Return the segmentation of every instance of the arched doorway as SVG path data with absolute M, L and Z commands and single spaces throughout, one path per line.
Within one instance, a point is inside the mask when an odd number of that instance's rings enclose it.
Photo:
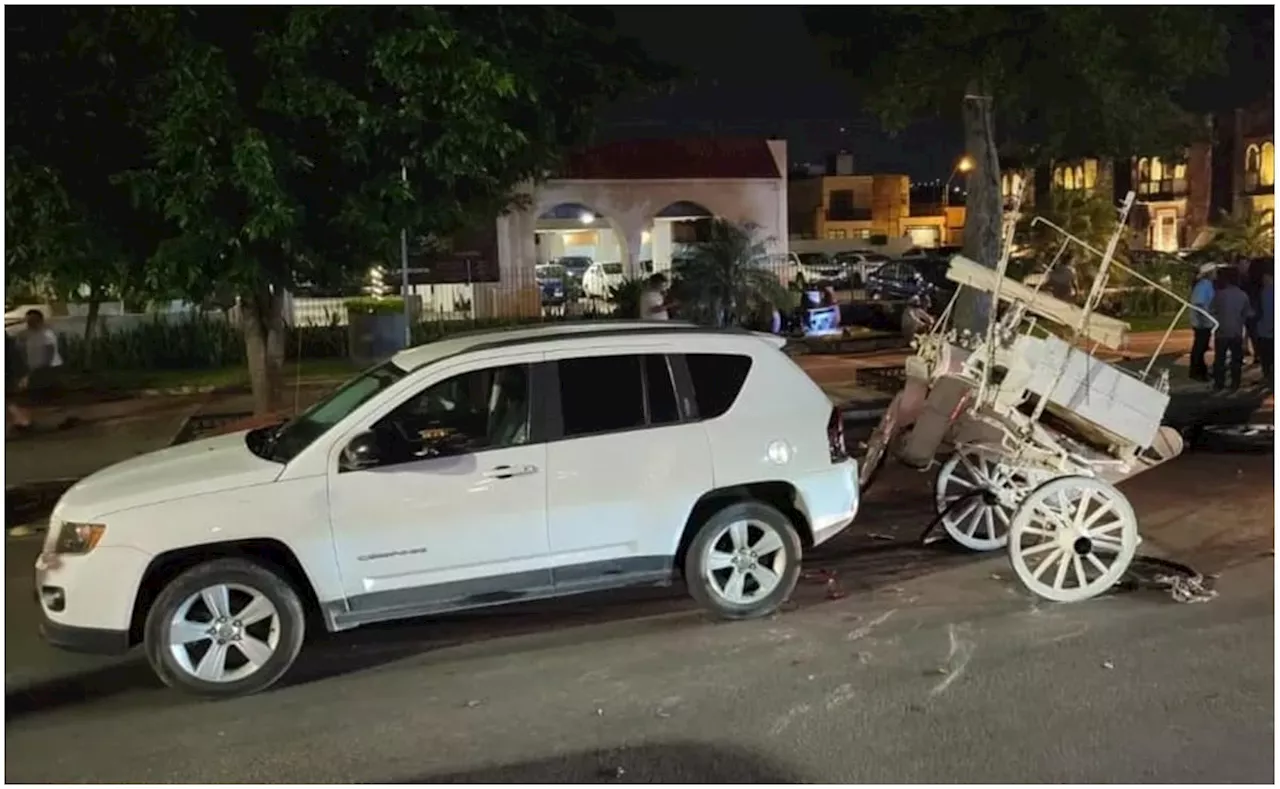
M 536 265 L 535 272 L 543 311 L 547 314 L 581 311 L 609 311 L 611 303 L 610 296 L 613 287 L 621 283 L 625 276 L 622 234 L 617 230 L 612 220 L 591 206 L 573 202 L 565 202 L 552 206 L 537 217 L 535 228 Z
M 654 215 L 652 226 L 642 239 L 640 259 L 640 271 L 646 274 L 656 271 L 666 271 L 672 268 L 673 262 L 686 255 L 699 243 L 707 240 L 710 223 L 714 218 L 712 212 L 694 201 L 678 201 L 668 205 Z

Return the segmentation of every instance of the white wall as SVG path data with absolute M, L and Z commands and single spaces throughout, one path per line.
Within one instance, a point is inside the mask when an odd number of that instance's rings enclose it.
M 627 266 L 630 276 L 639 275 L 639 261 L 643 258 L 644 232 L 652 232 L 651 246 L 655 267 L 659 267 L 664 242 L 655 226 L 655 215 L 673 203 L 687 201 L 701 205 L 717 217 L 740 223 L 749 222 L 759 225 L 761 238 L 771 238 L 774 253 L 786 252 L 787 246 L 787 226 L 785 178 L 769 179 L 705 179 L 589 181 L 551 180 L 532 190 L 528 210 L 510 212 L 498 219 L 500 269 L 504 282 L 521 282 L 530 278 L 539 255 L 534 243 L 534 229 L 538 226 L 537 217 L 557 205 L 568 203 L 582 204 L 597 213 L 597 224 L 606 223 L 618 235 L 618 259 Z M 665 255 L 669 265 L 670 251 Z

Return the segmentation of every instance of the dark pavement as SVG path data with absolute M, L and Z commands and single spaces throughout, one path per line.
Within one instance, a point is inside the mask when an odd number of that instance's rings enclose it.
M 311 643 L 284 688 L 227 703 L 195 701 L 159 687 L 137 659 L 114 663 L 67 657 L 34 641 L 29 566 L 38 542 L 9 540 L 6 566 L 6 779 L 15 782 L 1151 782 L 1264 782 L 1274 780 L 1274 489 L 1272 456 L 1191 454 L 1124 485 L 1143 523 L 1144 552 L 1175 557 L 1220 574 L 1217 600 L 1180 605 L 1158 590 L 1125 591 L 1073 606 L 1039 602 L 1020 590 L 1004 557 L 899 547 L 927 521 L 927 477 L 887 470 L 854 529 L 810 559 L 810 568 L 834 572 L 836 600 L 821 575 L 802 580 L 791 609 L 769 620 L 712 623 L 672 590 L 652 590 L 375 628 Z

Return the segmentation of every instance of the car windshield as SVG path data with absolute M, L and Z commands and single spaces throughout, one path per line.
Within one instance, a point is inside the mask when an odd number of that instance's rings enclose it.
M 542 265 L 535 268 L 535 275 L 538 279 L 549 280 L 558 279 L 564 276 L 564 269 L 556 265 Z
M 372 398 L 404 377 L 407 373 L 390 360 L 369 369 L 355 377 L 302 413 L 275 429 L 265 432 L 255 431 L 245 438 L 251 451 L 266 459 L 281 463 L 287 463 L 336 424 Z
M 620 263 L 607 263 L 603 265 L 604 273 L 608 275 L 621 275 L 623 272 L 623 265 Z
M 800 264 L 804 266 L 824 266 L 831 265 L 828 256 L 822 253 L 803 253 L 798 255 Z
M 567 257 L 560 259 L 559 264 L 565 269 L 571 272 L 580 273 L 584 271 L 590 266 L 592 261 L 588 258 L 584 257 Z

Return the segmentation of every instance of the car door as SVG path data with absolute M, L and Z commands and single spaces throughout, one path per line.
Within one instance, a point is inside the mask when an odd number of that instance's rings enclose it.
M 559 407 L 550 409 L 548 433 L 548 532 L 558 591 L 567 591 L 666 578 L 686 518 L 700 496 L 712 488 L 712 460 L 705 430 L 694 420 L 693 400 L 677 397 L 672 366 L 662 347 L 548 353 L 548 361 L 555 359 L 556 383 L 551 388 Z
M 450 366 L 429 377 L 412 395 L 387 406 L 337 444 L 329 473 L 329 509 L 337 556 L 352 618 L 370 620 L 473 605 L 547 590 L 551 584 L 546 523 L 546 452 L 537 380 L 541 356 L 525 354 Z

